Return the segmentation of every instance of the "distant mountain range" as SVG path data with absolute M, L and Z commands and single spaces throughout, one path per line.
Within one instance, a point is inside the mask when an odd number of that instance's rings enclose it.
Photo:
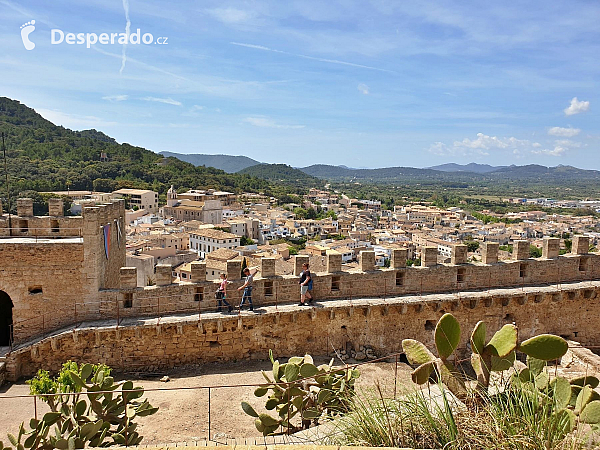
M 497 167 L 474 164 L 463 166 L 456 164 L 447 164 L 440 168 L 427 168 L 395 167 L 372 169 L 347 169 L 339 166 L 325 165 L 314 165 L 299 169 L 308 174 L 320 178 L 331 180 L 344 181 L 382 182 L 391 181 L 414 181 L 420 179 L 434 181 L 453 181 L 506 180 L 542 180 L 546 182 L 576 180 L 593 180 L 600 181 L 600 171 L 579 169 L 571 166 L 561 165 L 554 167 L 548 167 L 540 165 L 509 166 Z M 466 167 L 471 167 L 471 171 L 467 171 Z
M 435 166 L 427 168 L 429 169 L 447 172 L 463 172 L 482 173 L 486 173 L 493 172 L 507 166 L 493 166 L 486 164 L 471 163 L 464 165 L 453 163 L 444 164 Z
M 217 155 L 201 154 L 182 154 L 164 151 L 158 153 L 166 157 L 174 157 L 180 160 L 199 166 L 213 167 L 224 171 L 228 173 L 235 173 L 252 166 L 260 164 L 260 162 L 245 156 Z
M 318 164 L 296 169 L 286 164 L 266 164 L 244 156 L 193 154 L 181 154 L 169 152 L 160 152 L 164 156 L 172 156 L 198 166 L 214 167 L 230 173 L 246 174 L 271 181 L 283 181 L 290 184 L 296 181 L 302 184 L 309 184 L 312 177 L 333 181 L 347 181 L 371 183 L 401 182 L 416 183 L 422 182 L 431 183 L 473 183 L 506 180 L 515 180 L 550 183 L 559 182 L 563 185 L 569 181 L 600 181 L 600 171 L 579 169 L 571 166 L 561 165 L 554 167 L 548 167 L 540 165 L 508 166 L 494 166 L 486 164 L 471 163 L 463 165 L 455 163 L 450 163 L 424 168 L 402 167 L 392 167 L 369 169 L 350 168 L 344 165 L 335 165 Z

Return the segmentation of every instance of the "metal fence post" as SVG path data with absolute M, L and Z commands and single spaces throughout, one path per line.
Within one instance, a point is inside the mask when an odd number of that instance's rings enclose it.
M 395 367 L 394 374 L 395 372 L 394 385 L 394 399 L 396 399 L 397 395 L 397 380 L 398 362 L 398 356 L 396 353 L 395 360 Z
M 211 387 L 208 387 L 208 441 L 211 441 Z

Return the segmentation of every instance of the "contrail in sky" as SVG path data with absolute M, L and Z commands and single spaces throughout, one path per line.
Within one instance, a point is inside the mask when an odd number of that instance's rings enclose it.
M 130 26 L 131 24 L 129 14 L 129 0 L 123 0 L 123 5 L 125 13 L 126 23 L 126 27 L 125 31 L 127 39 L 123 45 L 122 52 L 122 60 L 120 70 L 121 75 L 123 71 L 127 60 L 126 51 L 127 44 L 129 40 L 130 30 Z

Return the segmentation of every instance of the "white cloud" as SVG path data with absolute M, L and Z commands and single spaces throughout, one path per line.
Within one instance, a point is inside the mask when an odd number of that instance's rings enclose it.
M 304 125 L 293 125 L 277 124 L 274 120 L 264 117 L 248 117 L 244 119 L 243 118 L 243 122 L 254 126 L 261 127 L 273 128 L 286 129 L 299 129 L 304 128 Z
M 105 100 L 113 102 L 118 102 L 127 100 L 129 98 L 128 95 L 108 95 L 110 96 L 105 96 L 101 98 L 104 100 Z
M 229 24 L 235 24 L 247 22 L 255 17 L 255 13 L 230 7 L 228 8 L 217 8 L 206 10 L 206 12 L 214 18 L 224 23 Z
M 562 137 L 573 137 L 579 134 L 581 130 L 577 128 L 571 128 L 553 127 L 548 130 L 548 134 L 550 135 Z
M 573 148 L 577 148 L 581 147 L 581 143 L 579 142 L 572 141 L 568 139 L 563 139 L 559 140 L 555 140 L 554 145 L 552 149 L 541 149 L 532 150 L 531 153 L 538 155 L 561 156 L 565 154 L 569 150 Z
M 363 83 L 360 83 L 357 87 L 360 92 L 365 95 L 368 95 L 370 92 L 370 87 Z
M 552 150 L 548 149 L 538 150 L 533 150 L 532 153 L 538 155 L 539 155 L 562 156 L 566 151 L 567 149 L 563 147 L 559 146 L 555 146 Z
M 564 113 L 568 116 L 578 114 L 586 111 L 589 109 L 590 103 L 589 101 L 578 101 L 577 97 L 574 97 L 571 101 L 570 106 L 564 109 Z
M 577 148 L 581 147 L 581 143 L 579 142 L 572 141 L 568 139 L 564 139 L 560 140 L 555 140 L 555 145 L 564 147 L 573 148 Z
M 454 141 L 451 146 L 441 142 L 436 142 L 429 147 L 429 152 L 439 155 L 461 156 L 474 155 L 480 155 L 487 156 L 491 150 L 506 150 L 511 151 L 515 154 L 519 154 L 522 149 L 527 149 L 531 147 L 539 147 L 540 143 L 518 139 L 514 137 L 500 137 L 486 135 L 482 133 L 478 133 L 476 139 L 465 138 L 461 141 Z
M 78 130 L 94 128 L 97 129 L 117 124 L 116 122 L 106 121 L 95 116 L 86 116 L 74 114 L 69 114 L 56 110 L 39 108 L 35 110 L 45 118 L 56 125 L 61 125 L 67 128 Z
M 203 110 L 204 108 L 204 106 L 198 105 L 193 105 L 191 109 L 192 112 L 200 110 Z
M 156 102 L 173 105 L 178 106 L 182 106 L 182 103 L 171 98 L 166 98 L 149 97 L 145 97 L 140 99 L 146 101 Z

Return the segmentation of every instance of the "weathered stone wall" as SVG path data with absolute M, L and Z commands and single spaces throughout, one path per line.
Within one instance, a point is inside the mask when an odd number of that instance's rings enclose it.
M 10 222 L 7 214 L 0 216 L 0 289 L 9 295 L 13 304 L 13 339 L 17 344 L 29 338 L 58 329 L 66 325 L 96 317 L 100 311 L 99 290 L 103 288 L 116 288 L 119 284 L 119 270 L 125 263 L 125 249 L 124 202 L 120 200 L 110 204 L 84 209 L 83 217 L 70 217 L 52 216 L 38 217 L 30 215 L 11 216 Z M 102 225 L 111 224 L 109 258 L 105 255 Z M 19 210 L 22 214 L 32 214 L 31 203 L 28 199 L 20 199 Z M 58 213 L 60 208 L 58 202 L 51 202 L 52 212 Z
M 0 290 L 5 292 L 10 296 L 14 306 L 13 310 L 14 338 L 16 342 L 31 336 L 57 329 L 74 321 L 73 312 L 78 302 L 81 309 L 84 299 L 81 294 L 87 281 L 83 272 L 84 246 L 80 239 L 74 237 L 74 242 L 65 243 L 61 239 L 42 243 L 33 241 L 17 243 L 11 242 L 0 242 Z
M 503 287 L 566 283 L 579 280 L 595 280 L 600 278 L 600 254 L 572 254 L 549 259 L 513 260 L 491 264 L 437 264 L 431 267 L 402 267 L 395 269 L 381 269 L 347 272 L 337 271 L 339 265 L 334 261 L 329 267 L 336 272 L 314 274 L 314 296 L 318 299 L 345 299 L 372 297 L 387 297 L 416 294 L 468 291 Z M 54 321 L 53 313 L 61 325 L 105 318 L 157 316 L 178 313 L 205 311 L 215 307 L 214 293 L 217 287 L 215 283 L 202 280 L 197 283 L 171 283 L 171 270 L 167 267 L 157 267 L 157 277 L 163 268 L 166 276 L 157 281 L 158 286 L 118 289 L 119 279 L 118 255 L 106 261 L 102 239 L 84 234 L 83 295 L 78 296 L 84 304 L 79 306 L 75 314 L 65 314 L 64 307 L 69 304 L 56 299 L 63 309 L 43 308 L 49 323 Z M 300 296 L 298 278 L 294 276 L 270 275 L 256 278 L 254 282 L 253 299 L 255 306 L 291 303 L 298 301 Z M 243 283 L 239 280 L 240 262 L 230 261 L 231 273 L 228 299 L 234 304 L 240 303 L 241 293 L 235 289 Z M 38 326 L 19 332 L 17 343 L 40 334 L 42 330 Z M 53 282 L 70 292 L 72 287 L 58 276 Z M 101 281 L 112 285 L 112 289 L 97 289 Z M 95 247 L 87 245 L 89 241 L 98 243 Z M 298 257 L 297 262 L 300 267 L 303 257 Z M 334 260 L 337 254 L 328 256 Z M 79 292 L 73 287 L 74 295 Z M 365 263 L 371 260 L 364 258 Z
M 400 351 L 403 338 L 416 338 L 432 346 L 433 327 L 443 313 L 452 312 L 459 320 L 463 330 L 461 346 L 465 347 L 469 332 L 479 319 L 486 321 L 490 334 L 506 323 L 515 323 L 519 328 L 520 339 L 524 339 L 540 333 L 554 333 L 588 345 L 597 343 L 600 337 L 600 307 L 599 303 L 600 281 L 565 284 L 560 291 L 554 286 L 500 289 L 484 292 L 397 297 L 388 299 L 328 301 L 317 308 L 300 308 L 289 305 L 268 308 L 260 315 L 222 316 L 214 314 L 207 316 L 192 315 L 149 320 L 129 320 L 117 328 L 116 322 L 86 325 L 42 339 L 12 352 L 7 361 L 9 379 L 32 374 L 40 367 L 56 371 L 65 360 L 103 362 L 119 370 L 153 370 L 187 364 L 255 358 L 266 358 L 270 348 L 279 356 L 307 353 L 326 355 L 349 344 L 371 346 L 381 355 Z

